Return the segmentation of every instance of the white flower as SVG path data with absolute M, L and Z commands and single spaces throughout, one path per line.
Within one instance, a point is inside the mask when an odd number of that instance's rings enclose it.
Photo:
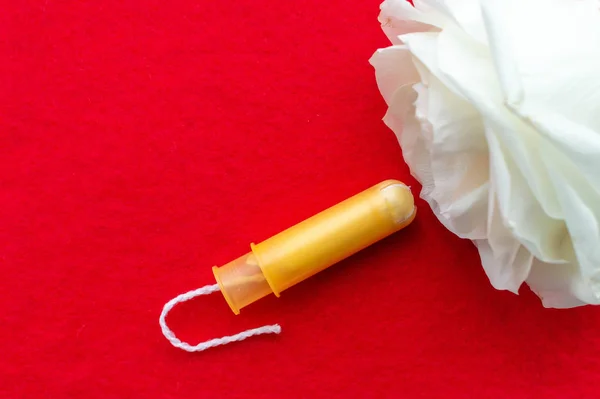
M 414 8 L 405 0 L 385 0 L 381 6 L 380 21 L 393 46 L 376 51 L 371 60 L 380 90 L 389 108 L 383 120 L 397 135 L 412 173 L 423 185 L 422 195 L 445 226 L 460 237 L 472 240 L 478 248 L 484 269 L 494 287 L 516 292 L 524 281 L 541 297 L 544 306 L 561 308 L 600 303 L 600 9 L 598 0 L 414 0 Z

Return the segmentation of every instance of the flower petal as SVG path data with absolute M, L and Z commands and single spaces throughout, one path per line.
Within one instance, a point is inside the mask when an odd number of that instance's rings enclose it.
M 395 91 L 403 85 L 411 85 L 419 81 L 419 77 L 412 60 L 412 55 L 406 46 L 401 45 L 397 45 L 377 50 L 373 55 L 369 61 L 376 71 L 376 79 L 378 86 L 385 101 L 389 105 Z
M 517 108 L 531 107 L 561 114 L 570 120 L 587 126 L 596 130 L 600 129 L 600 114 L 595 110 L 600 97 L 600 8 L 597 1 L 591 0 L 568 1 L 562 0 L 502 0 L 481 0 L 490 40 L 490 46 L 508 102 Z M 535 22 L 530 18 L 535 15 Z
M 565 263 L 565 257 L 560 244 L 567 231 L 564 221 L 559 218 L 553 218 L 546 214 L 534 195 L 527 180 L 519 169 L 515 160 L 516 155 L 508 150 L 497 131 L 501 131 L 505 128 L 492 120 L 486 119 L 486 129 L 492 167 L 491 182 L 493 190 L 496 194 L 500 211 L 503 216 L 504 223 L 514 237 L 538 258 L 546 262 Z M 548 183 L 548 190 L 552 191 L 555 197 L 553 184 Z M 505 135 L 511 132 L 504 132 Z
M 550 308 L 570 308 L 587 304 L 600 304 L 600 302 L 592 293 L 581 277 L 578 266 L 576 262 L 561 265 L 545 263 L 534 258 L 530 273 L 526 281 L 534 293 L 540 297 L 544 306 Z
M 487 34 L 489 38 L 489 43 L 495 65 L 498 72 L 498 77 L 504 93 L 507 102 L 511 104 L 517 104 L 523 100 L 524 90 L 514 53 L 513 43 L 515 39 L 514 34 L 510 28 L 511 14 L 507 2 L 489 1 L 484 0 L 482 4 L 482 11 L 485 22 Z
M 437 66 L 447 80 L 452 82 L 450 89 L 459 91 L 482 115 L 488 123 L 493 123 L 495 132 L 500 137 L 507 150 L 513 158 L 518 168 L 525 178 L 535 197 L 549 217 L 557 219 L 561 217 L 560 208 L 555 198 L 552 186 L 548 184 L 548 174 L 538 154 L 541 139 L 538 133 L 503 105 L 503 95 L 495 74 L 495 69 L 488 56 L 472 46 L 466 41 L 442 31 L 438 36 Z
M 504 245 L 495 244 L 496 248 L 492 247 L 492 241 L 488 240 L 476 240 L 474 241 L 478 249 L 484 270 L 494 288 L 501 290 L 507 290 L 517 294 L 521 285 L 530 273 L 531 266 L 534 259 L 533 255 L 522 246 L 517 240 L 511 239 L 510 233 L 506 231 L 506 235 L 498 235 L 497 240 L 506 239 Z
M 588 280 L 589 285 L 597 298 L 600 300 L 600 196 L 578 172 L 577 168 L 567 158 L 556 152 L 546 151 L 544 154 L 553 178 L 552 182 L 556 187 L 557 194 L 565 215 L 565 219 L 576 257 L 579 263 L 582 276 Z
M 431 196 L 435 198 L 438 206 L 438 217 L 446 218 L 449 229 L 462 238 L 479 239 L 486 236 L 486 224 L 489 171 L 489 158 L 483 123 L 475 108 L 458 96 L 453 93 L 434 76 L 431 75 L 428 93 L 428 121 L 431 125 L 433 137 L 430 147 L 431 164 L 434 186 Z
M 480 0 L 420 0 L 427 3 L 432 7 L 437 9 L 451 20 L 462 30 L 470 36 L 474 40 L 483 45 L 487 45 L 487 34 L 481 9 Z
M 425 32 L 439 29 L 439 24 L 442 24 L 441 20 L 434 18 L 428 17 L 418 10 L 405 0 L 385 0 L 380 7 L 381 10 L 378 19 L 381 24 L 382 29 L 392 44 L 397 45 L 403 42 L 397 37 L 407 33 L 418 32 Z
M 411 86 L 402 86 L 394 95 L 384 121 L 395 133 L 402 148 L 404 159 L 409 166 L 413 175 L 420 181 L 423 186 L 429 185 L 432 180 L 430 170 L 430 156 L 421 132 L 421 125 L 415 116 L 414 106 L 413 104 L 417 95 Z

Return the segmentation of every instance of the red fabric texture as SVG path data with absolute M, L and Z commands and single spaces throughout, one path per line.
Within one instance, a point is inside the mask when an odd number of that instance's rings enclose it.
M 0 18 L 0 340 L 0 398 L 35 398 L 573 398 L 598 396 L 600 309 L 547 310 L 526 287 L 519 296 L 494 290 L 485 276 L 473 245 L 448 233 L 420 199 L 418 219 L 407 229 L 275 297 L 265 298 L 234 316 L 218 293 L 175 308 L 168 322 L 180 337 L 193 343 L 265 324 L 281 323 L 281 336 L 263 336 L 194 355 L 173 348 L 162 336 L 157 321 L 163 304 L 177 294 L 214 282 L 211 269 L 249 251 L 249 243 L 260 241 L 384 179 L 397 178 L 419 189 L 406 167 L 394 135 L 380 120 L 387 109 L 378 91 L 368 59 L 377 48 L 389 45 L 377 23 L 379 0 L 286 2 L 265 0 L 226 2 L 201 0 L 91 1 L 24 0 L 3 2 Z

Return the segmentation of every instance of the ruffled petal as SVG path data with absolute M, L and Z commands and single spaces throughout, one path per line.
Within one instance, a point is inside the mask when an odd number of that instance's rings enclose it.
M 421 11 L 412 6 L 406 0 L 385 0 L 380 7 L 381 10 L 378 19 L 381 24 L 382 29 L 392 44 L 397 45 L 402 43 L 398 36 L 409 33 L 418 32 L 425 32 L 435 30 L 439 30 L 439 27 L 443 25 L 443 21 L 438 17 L 429 17 Z
M 482 0 L 482 6 L 487 24 L 486 28 L 490 37 L 490 47 L 507 102 L 521 114 L 531 114 L 533 109 L 561 115 L 571 121 L 585 126 L 596 131 L 600 128 L 600 115 L 597 111 L 597 105 L 600 100 L 600 80 L 598 76 L 600 69 L 600 9 L 597 1 L 589 0 L 568 1 L 560 0 L 530 0 L 525 2 L 517 0 L 496 1 L 492 0 Z M 535 24 L 531 20 L 530 15 L 536 15 Z
M 384 118 L 384 122 L 394 131 L 402 148 L 404 158 L 411 169 L 411 173 L 419 180 L 424 187 L 431 184 L 432 180 L 430 164 L 430 154 L 422 133 L 422 127 L 415 115 L 414 105 L 417 95 L 411 86 L 402 86 L 395 94 L 388 110 Z
M 600 196 L 579 172 L 575 165 L 563 155 L 551 149 L 544 153 L 550 170 L 553 177 L 552 182 L 556 187 L 557 194 L 565 215 L 565 219 L 574 253 L 579 265 L 579 271 L 596 298 L 600 299 Z
M 489 171 L 489 155 L 482 121 L 480 116 L 470 104 L 450 91 L 434 76 L 430 76 L 427 94 L 427 120 L 431 127 L 430 151 L 433 186 L 430 192 L 424 191 L 424 197 L 434 199 L 436 204 L 434 211 L 439 218 L 446 220 L 445 225 L 453 232 L 462 238 L 479 239 L 486 236 L 486 223 Z
M 483 45 L 487 45 L 487 33 L 482 14 L 480 0 L 420 0 L 426 3 L 432 8 L 443 14 L 450 20 L 460 29 L 474 40 Z M 450 26 L 447 23 L 445 27 Z
M 399 45 L 377 50 L 373 55 L 369 61 L 376 71 L 376 80 L 381 93 L 388 106 L 390 103 L 394 92 L 404 85 L 412 85 L 419 81 L 419 76 L 412 60 L 412 55 L 406 46 L 402 45 Z
M 579 267 L 576 261 L 562 265 L 545 263 L 534 258 L 529 276 L 526 281 L 534 293 L 540 297 L 544 306 L 550 308 L 569 308 L 589 304 L 598 305 L 600 302 L 585 283 L 579 272 Z

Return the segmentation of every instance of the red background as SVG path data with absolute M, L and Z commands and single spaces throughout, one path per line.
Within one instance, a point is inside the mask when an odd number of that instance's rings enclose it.
M 0 398 L 379 398 L 406 397 L 566 398 L 598 395 L 600 309 L 590 307 L 561 311 L 543 309 L 536 297 L 524 288 L 520 296 L 494 290 L 487 281 L 473 246 L 446 232 L 421 200 L 419 217 L 410 228 L 274 298 L 265 299 L 234 316 L 218 293 L 176 308 L 168 321 L 182 338 L 195 342 L 278 321 L 284 329 L 282 335 L 260 337 L 195 355 L 171 347 L 161 334 L 157 322 L 162 305 L 176 294 L 214 282 L 210 268 L 247 252 L 250 241 L 259 241 L 382 180 L 397 177 L 418 188 L 404 164 L 394 135 L 380 122 L 385 110 L 368 59 L 377 48 L 388 44 L 377 23 L 379 0 L 352 2 L 338 0 L 293 2 L 263 0 L 226 2 L 202 0 L 4 1 L 0 15 L 0 341 Z

